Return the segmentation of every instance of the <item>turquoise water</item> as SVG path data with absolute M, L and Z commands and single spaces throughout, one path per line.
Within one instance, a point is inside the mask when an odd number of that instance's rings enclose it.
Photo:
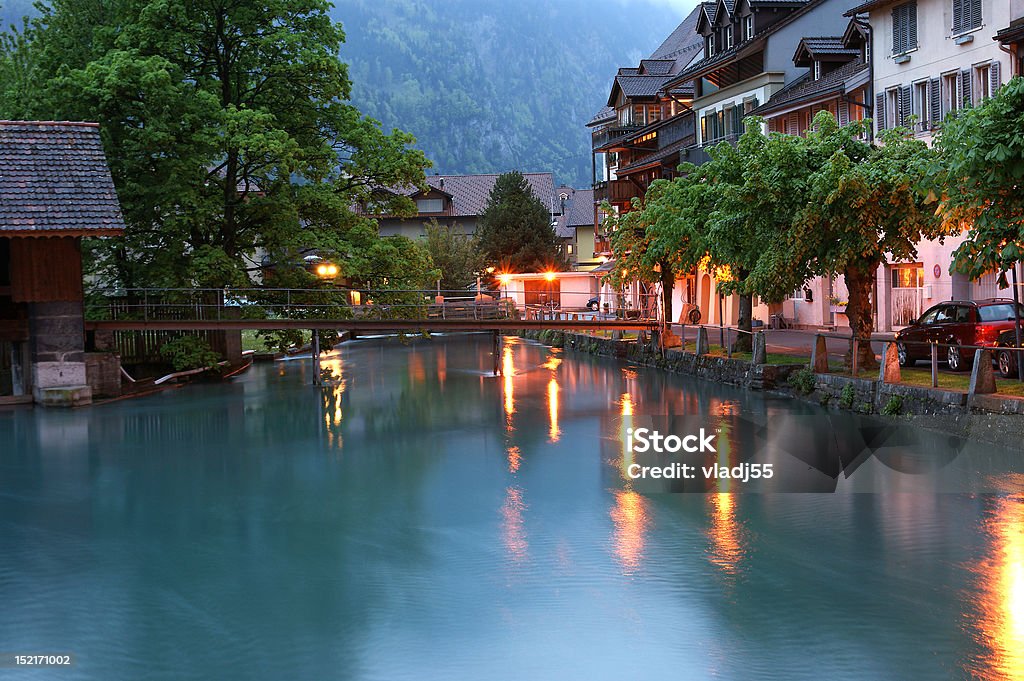
M 490 338 L 469 337 L 411 343 L 369 340 L 348 345 L 323 363 L 334 376 L 323 390 L 312 388 L 306 360 L 259 366 L 228 383 L 197 385 L 78 411 L 0 411 L 0 652 L 60 652 L 76 656 L 71 668 L 39 670 L 0 669 L 3 679 L 873 679 L 1024 678 L 1024 502 L 1018 497 L 927 492 L 929 476 L 891 481 L 889 493 L 639 495 L 621 481 L 621 429 L 633 413 L 759 414 L 769 419 L 810 407 L 511 340 L 503 349 L 504 377 L 491 377 Z M 880 476 L 868 463 L 855 475 Z

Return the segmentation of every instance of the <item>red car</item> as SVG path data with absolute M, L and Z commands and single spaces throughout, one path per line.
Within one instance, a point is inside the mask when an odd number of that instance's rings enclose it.
M 1014 327 L 1013 301 L 1004 299 L 990 299 L 976 301 L 950 301 L 941 303 L 930 308 L 915 322 L 896 334 L 898 357 L 901 366 L 913 366 L 918 359 L 930 359 L 930 343 L 939 343 L 939 358 L 947 363 L 950 370 L 959 371 L 970 365 L 975 350 L 959 346 L 996 347 L 1001 333 Z M 1019 306 L 1020 316 L 1024 318 L 1024 306 Z

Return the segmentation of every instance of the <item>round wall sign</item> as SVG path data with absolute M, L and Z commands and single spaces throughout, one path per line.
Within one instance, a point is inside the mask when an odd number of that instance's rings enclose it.
M 937 279 L 941 277 L 941 269 L 940 265 L 936 264 L 933 269 L 934 277 Z

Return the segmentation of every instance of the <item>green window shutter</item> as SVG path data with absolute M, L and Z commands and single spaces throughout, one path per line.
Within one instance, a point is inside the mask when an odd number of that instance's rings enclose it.
M 965 69 L 961 71 L 961 88 L 962 104 L 964 108 L 970 108 L 973 102 L 972 93 L 972 86 L 971 69 Z
M 932 78 L 929 82 L 930 108 L 930 123 L 933 128 L 941 122 L 942 116 L 941 93 L 941 82 L 939 78 Z
M 875 109 L 873 113 L 874 115 L 876 126 L 876 130 L 880 132 L 886 129 L 885 95 L 884 93 L 877 93 L 876 98 Z

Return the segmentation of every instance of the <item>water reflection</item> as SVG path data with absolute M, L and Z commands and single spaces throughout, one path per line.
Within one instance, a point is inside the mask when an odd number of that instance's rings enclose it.
M 508 429 L 511 430 L 512 423 L 510 417 L 515 413 L 514 390 L 514 384 L 515 368 L 513 356 L 513 348 L 508 343 L 503 347 L 502 366 L 504 405 L 505 412 L 508 417 L 507 422 Z
M 549 441 L 553 443 L 558 442 L 561 433 L 558 422 L 559 402 L 559 387 L 557 379 L 553 378 L 549 381 L 547 390 L 548 400 L 549 428 Z
M 518 472 L 521 465 L 521 452 L 519 446 L 508 446 L 506 453 L 507 455 L 508 467 L 509 473 L 514 473 Z
M 735 512 L 735 498 L 732 493 L 719 493 L 706 495 L 710 506 L 710 522 L 707 532 L 710 540 L 709 555 L 710 561 L 727 575 L 735 575 L 744 553 L 741 528 Z
M 988 554 L 975 568 L 979 586 L 979 596 L 973 606 L 976 611 L 973 626 L 975 638 L 982 652 L 977 661 L 968 672 L 977 678 L 988 680 L 1024 679 L 1024 497 L 1000 497 L 994 499 L 994 507 L 988 514 L 984 525 L 991 542 Z
M 633 427 L 633 402 L 630 393 L 623 393 L 620 399 L 620 412 L 622 417 L 620 427 L 619 440 L 621 444 L 620 475 L 629 485 L 628 468 L 634 462 L 633 455 L 628 446 L 629 432 Z
M 632 490 L 615 490 L 614 495 L 614 504 L 609 514 L 614 524 L 613 535 L 614 553 L 622 569 L 623 574 L 630 575 L 636 572 L 641 566 L 644 556 L 646 537 L 650 522 L 647 499 Z
M 514 486 L 509 486 L 506 490 L 505 498 L 501 511 L 503 519 L 502 526 L 502 533 L 504 545 L 509 556 L 514 562 L 522 562 L 528 558 L 528 544 L 526 531 L 524 525 L 524 513 L 526 509 L 526 505 L 523 500 L 523 492 L 521 488 Z

